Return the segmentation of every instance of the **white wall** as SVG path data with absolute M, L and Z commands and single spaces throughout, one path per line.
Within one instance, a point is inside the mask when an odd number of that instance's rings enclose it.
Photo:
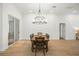
M 22 23 L 23 21 L 22 29 L 23 27 L 23 32 L 22 36 L 23 34 L 23 39 L 28 39 L 30 34 L 32 33 L 43 32 L 43 34 L 48 33 L 49 33 L 50 37 L 50 38 L 59 39 L 59 23 L 63 21 L 61 21 L 61 16 L 64 16 L 62 15 L 54 15 L 52 14 L 44 15 L 46 18 L 48 23 L 46 24 L 40 25 L 32 24 L 32 22 L 34 19 L 35 15 L 33 14 L 27 14 L 25 15 L 24 15 L 23 19 Z
M 21 29 L 22 25 L 22 21 L 21 23 L 22 17 L 22 16 L 19 11 L 14 5 L 5 3 L 3 5 L 3 13 L 2 18 L 3 16 L 3 22 L 2 20 L 3 24 L 2 23 L 3 27 L 2 30 L 3 28 L 3 34 L 2 32 L 3 36 L 2 39 L 3 37 L 2 41 L 3 40 L 2 44 L 3 42 L 3 49 L 4 51 L 7 47 L 8 49 L 8 38 L 9 28 L 9 24 L 8 15 L 10 15 L 20 20 L 20 37 L 21 39 L 21 34 L 22 30 L 21 32 L 22 27 Z
M 59 39 L 59 23 L 66 23 L 66 34 L 65 37 L 66 35 L 66 40 L 75 40 L 75 32 L 74 27 L 77 27 L 75 26 L 79 27 L 79 14 L 69 14 L 65 15 L 61 14 L 58 15 L 54 14 L 48 14 L 46 17 L 46 18 L 48 21 L 48 23 L 46 24 L 40 25 L 32 24 L 32 22 L 35 16 L 35 14 L 28 14 L 24 15 L 23 19 L 22 23 L 23 21 L 22 30 L 23 28 L 22 33 L 23 37 L 22 35 L 23 39 L 29 39 L 29 35 L 32 33 L 42 32 L 45 33 L 49 33 L 50 36 L 50 40 L 51 38 L 55 39 Z M 72 15 L 74 16 L 71 16 Z
M 66 37 L 68 40 L 71 39 L 75 40 L 75 27 L 79 27 L 79 14 L 69 14 L 65 16 L 66 24 L 67 22 L 66 29 Z
M 0 52 L 2 49 L 2 4 L 0 2 Z

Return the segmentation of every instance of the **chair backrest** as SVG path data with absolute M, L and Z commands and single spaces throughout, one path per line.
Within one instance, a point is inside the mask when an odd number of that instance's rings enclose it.
M 38 36 L 42 36 L 42 32 L 38 32 L 38 34 L 37 32 Z
M 30 39 L 32 39 L 34 35 L 33 33 L 31 34 L 30 35 Z
M 46 36 L 49 40 L 49 34 L 46 33 Z

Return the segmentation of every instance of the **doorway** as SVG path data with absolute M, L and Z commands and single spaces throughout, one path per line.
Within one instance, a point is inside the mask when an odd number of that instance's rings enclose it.
M 65 39 L 65 23 L 59 23 L 59 39 Z
M 10 45 L 17 41 L 18 39 L 19 41 L 19 20 L 18 19 L 14 17 L 9 15 L 8 17 L 9 21 L 9 27 L 8 40 L 8 45 Z
M 8 45 L 12 45 L 10 44 L 14 43 L 14 18 L 10 16 L 8 17 L 9 19 L 9 27 L 8 40 Z
M 15 24 L 14 29 L 15 29 L 14 34 L 15 41 L 19 40 L 19 20 L 15 18 L 15 22 L 14 26 Z

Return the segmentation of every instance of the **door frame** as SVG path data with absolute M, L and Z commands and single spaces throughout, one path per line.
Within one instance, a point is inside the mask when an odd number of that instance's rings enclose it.
M 60 39 L 65 39 L 65 35 L 66 29 L 66 23 L 59 23 L 59 39 L 62 40 Z

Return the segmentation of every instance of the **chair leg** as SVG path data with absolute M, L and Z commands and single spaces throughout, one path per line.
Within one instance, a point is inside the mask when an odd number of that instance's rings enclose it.
M 34 50 L 33 45 L 33 43 L 31 49 L 33 53 L 33 48 Z
M 48 46 L 46 46 L 46 52 L 48 52 Z
M 36 57 L 37 48 L 36 46 L 35 51 L 35 55 Z
M 43 46 L 43 53 L 45 57 L 45 50 Z
M 46 52 L 48 52 L 48 42 L 46 45 Z
M 33 47 L 31 48 L 32 52 L 34 52 Z

